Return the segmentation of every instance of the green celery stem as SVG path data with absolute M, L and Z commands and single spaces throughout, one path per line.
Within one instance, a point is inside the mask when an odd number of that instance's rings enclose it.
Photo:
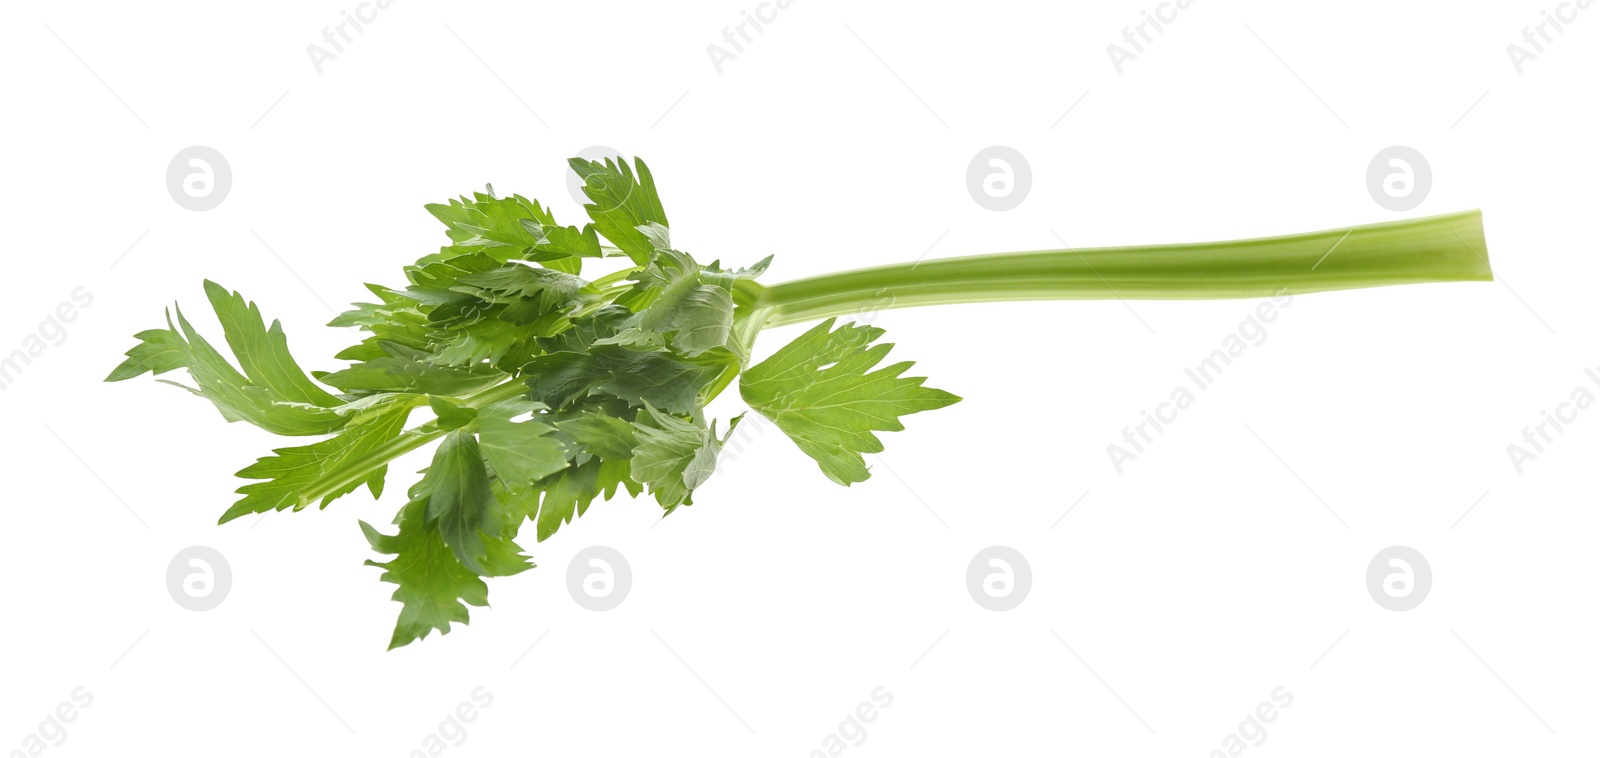
M 1302 293 L 1431 282 L 1492 281 L 1480 211 L 1471 211 L 1300 234 L 1221 242 L 1031 251 L 929 260 L 863 269 L 802 279 L 749 291 L 753 305 L 767 313 L 763 325 L 769 327 L 890 308 L 995 301 L 1096 299 L 1221 299 L 1266 297 L 1283 292 Z
M 434 420 L 408 430 L 399 436 L 368 452 L 359 459 L 352 459 L 344 469 L 344 477 L 322 481 L 318 487 L 307 489 L 301 492 L 298 507 L 302 508 L 316 502 L 329 494 L 364 481 L 373 470 L 402 455 L 421 447 L 446 433 Z M 461 399 L 460 404 L 466 407 L 480 409 L 497 402 L 527 395 L 529 388 L 521 379 L 514 379 Z

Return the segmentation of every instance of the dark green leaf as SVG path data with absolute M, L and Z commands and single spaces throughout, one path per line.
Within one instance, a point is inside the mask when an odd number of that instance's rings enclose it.
M 351 415 L 349 422 L 338 435 L 309 445 L 276 449 L 271 456 L 261 458 L 235 475 L 244 479 L 263 480 L 242 486 L 236 491 L 243 496 L 219 519 L 222 524 L 242 515 L 290 508 L 301 509 L 319 501 L 323 506 L 366 483 L 375 498 L 381 495 L 387 459 L 380 454 L 402 431 L 414 403 L 414 398 L 389 397 Z
M 633 425 L 622 419 L 601 412 L 583 412 L 568 420 L 557 422 L 556 426 L 562 432 L 573 438 L 587 453 L 610 460 L 624 460 L 632 457 L 634 448 L 639 444 Z
M 211 401 L 228 421 L 244 420 L 277 434 L 296 436 L 326 434 L 343 426 L 347 419 L 331 409 L 343 402 L 315 386 L 290 356 L 280 323 L 274 321 L 269 329 L 256 306 L 208 281 L 205 286 L 227 339 L 244 373 L 234 367 L 194 329 L 178 309 L 176 329 L 169 318 L 167 330 L 148 330 L 137 335 L 141 342 L 127 352 L 128 358 L 107 377 L 107 381 L 120 381 L 148 372 L 157 374 L 185 367 L 198 387 L 189 390 Z
M 440 535 L 461 564 L 476 574 L 486 573 L 483 562 L 489 553 L 485 535 L 498 536 L 503 528 L 502 511 L 490 488 L 490 481 L 476 439 L 463 429 L 448 433 L 439 446 L 420 486 L 428 492 L 427 519 L 437 522 Z
M 716 436 L 714 426 L 708 429 L 702 422 L 685 420 L 661 413 L 647 405 L 644 412 L 634 424 L 639 444 L 635 447 L 631 461 L 630 475 L 633 480 L 645 485 L 663 508 L 670 512 L 680 505 L 688 504 L 693 491 L 706 481 L 713 472 L 723 441 Z M 729 430 L 737 423 L 736 418 Z
M 478 411 L 474 408 L 460 405 L 448 398 L 436 396 L 429 396 L 428 401 L 431 408 L 435 413 L 439 428 L 446 430 L 454 430 L 470 424 L 478 418 Z
M 425 515 L 428 499 L 424 496 L 415 498 L 402 509 L 396 519 L 399 529 L 396 535 L 385 535 L 363 521 L 360 525 L 373 550 L 381 554 L 395 556 L 387 562 L 366 561 L 366 565 L 384 568 L 381 580 L 398 585 L 392 597 L 403 605 L 389 646 L 390 650 L 426 637 L 433 629 L 447 635 L 452 622 L 467 624 L 469 619 L 467 606 L 487 606 L 487 587 L 478 574 L 461 565 L 442 536 L 437 522 L 428 520 Z M 486 555 L 482 562 L 483 576 L 511 576 L 534 566 L 512 539 L 496 536 L 486 539 Z
M 514 422 L 512 418 L 545 407 L 539 403 L 520 399 L 500 402 L 485 408 L 479 416 L 478 427 L 482 450 L 496 476 L 512 487 L 530 485 L 536 480 L 566 468 L 572 453 L 558 438 L 549 436 L 554 430 L 552 426 L 533 420 Z
M 669 226 L 649 170 L 643 161 L 636 159 L 637 175 L 629 167 L 625 160 L 608 158 L 603 162 L 574 158 L 569 161 L 570 166 L 585 182 L 584 191 L 592 202 L 585 206 L 598 231 L 640 265 L 647 262 L 653 249 L 652 241 L 637 227 L 649 223 Z
M 426 362 L 426 354 L 386 344 L 384 348 L 392 354 L 370 359 L 346 369 L 321 376 L 321 381 L 346 392 L 360 393 L 377 392 L 402 392 L 439 395 L 463 395 L 495 385 L 508 378 L 506 374 L 489 365 L 449 366 Z

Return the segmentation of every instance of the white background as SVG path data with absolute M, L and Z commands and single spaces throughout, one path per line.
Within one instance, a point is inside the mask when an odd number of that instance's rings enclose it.
M 796 1 L 718 74 L 705 51 L 755 2 L 443 5 L 397 0 L 319 74 L 305 52 L 351 3 L 9 5 L 0 24 L 7 250 L 0 353 L 18 348 L 77 286 L 94 301 L 0 396 L 6 425 L 0 750 L 16 750 L 79 685 L 95 697 L 46 755 L 409 755 L 480 685 L 495 698 L 445 755 L 809 755 L 880 685 L 895 698 L 845 755 L 1208 755 L 1280 685 L 1295 697 L 1247 755 L 1576 755 L 1597 748 L 1594 461 L 1600 450 L 1600 412 L 1587 411 L 1519 475 L 1505 449 L 1571 393 L 1597 363 L 1594 88 L 1600 9 L 1588 9 L 1518 75 L 1505 52 L 1552 2 L 1288 4 L 1197 0 L 1119 75 L 1105 50 L 1156 3 L 992 3 L 936 13 L 925 4 Z M 238 288 L 283 322 L 303 366 L 330 371 L 352 334 L 323 326 L 331 313 L 446 239 L 422 205 L 493 184 L 551 202 L 567 224 L 582 218 L 565 185 L 564 157 L 603 144 L 650 161 L 678 243 L 700 258 L 746 263 L 775 254 L 768 281 L 937 255 L 1088 245 L 1208 240 L 1305 231 L 1482 207 L 1497 281 L 1298 296 L 1267 333 L 1119 476 L 1105 452 L 1255 309 L 1255 301 L 1030 303 L 901 310 L 876 315 L 901 356 L 965 402 L 908 419 L 863 484 L 840 489 L 777 432 L 761 434 L 670 520 L 646 500 L 605 502 L 530 552 L 541 568 L 490 583 L 492 605 L 447 636 L 384 652 L 396 611 L 356 522 L 387 523 L 424 456 L 395 464 L 382 501 L 354 494 L 327 508 L 217 525 L 243 466 L 282 442 L 155 381 L 99 382 L 173 300 L 214 335 L 201 278 Z M 597 543 L 621 550 L 634 570 L 633 593 L 613 612 L 588 612 L 567 596 L 564 571 L 574 552 Z M 1407 214 L 1381 209 L 1364 186 L 1368 160 L 1395 143 L 1419 149 L 1433 166 L 1432 194 Z M 1020 550 L 1033 568 L 1032 594 L 1009 613 L 980 609 L 964 587 L 968 560 L 996 543 Z M 209 613 L 180 609 L 164 587 L 168 560 L 190 544 L 221 550 L 234 572 L 231 594 Z M 1416 547 L 1433 566 L 1433 592 L 1410 612 L 1381 609 L 1364 587 L 1368 561 L 1391 544 Z M 211 212 L 181 209 L 164 187 L 167 162 L 190 144 L 217 148 L 233 167 L 232 193 Z M 980 148 L 1016 147 L 1033 167 L 1032 193 L 1012 212 L 983 210 L 965 189 L 967 163 Z M 732 391 L 713 406 L 724 417 L 744 410 Z M 804 327 L 763 336 L 764 355 Z

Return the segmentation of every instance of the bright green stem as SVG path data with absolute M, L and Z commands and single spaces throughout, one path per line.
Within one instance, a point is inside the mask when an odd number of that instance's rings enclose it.
M 811 277 L 767 287 L 747 286 L 741 294 L 767 327 L 892 308 L 979 302 L 1074 299 L 1218 299 L 1264 297 L 1283 292 L 1300 293 L 1431 282 L 1492 280 L 1479 210 L 1293 235 L 1222 242 L 1034 251 L 927 260 Z
M 298 508 L 302 508 L 316 502 L 329 494 L 364 481 L 371 472 L 406 453 L 416 450 L 446 433 L 436 421 L 430 421 L 407 430 L 397 437 L 370 451 L 359 459 L 341 466 L 344 476 L 318 481 L 315 485 L 300 492 Z M 459 404 L 465 407 L 480 409 L 497 402 L 526 395 L 530 388 L 520 379 L 514 379 L 460 399 Z M 417 405 L 425 404 L 418 397 Z

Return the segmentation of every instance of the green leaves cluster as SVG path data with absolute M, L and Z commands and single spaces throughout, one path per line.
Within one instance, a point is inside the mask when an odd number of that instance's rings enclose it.
M 367 284 L 373 299 L 337 316 L 329 325 L 358 328 L 365 338 L 335 356 L 349 365 L 331 372 L 305 372 L 290 355 L 283 329 L 240 295 L 208 281 L 204 287 L 232 359 L 207 342 L 175 307 L 164 329 L 145 330 L 107 381 L 186 369 L 192 384 L 173 383 L 212 402 L 228 422 L 242 420 L 284 436 L 323 436 L 310 444 L 280 448 L 237 472 L 247 480 L 221 522 L 256 513 L 322 506 L 363 486 L 379 498 L 390 462 L 433 443 L 436 448 L 388 531 L 360 523 L 388 582 L 402 608 L 390 645 L 397 647 L 468 621 L 468 607 L 487 604 L 486 578 L 513 575 L 534 566 L 521 545 L 529 521 L 539 542 L 615 493 L 649 494 L 667 514 L 692 503 L 694 491 L 710 478 L 737 417 L 720 434 L 705 405 L 739 376 L 744 400 L 790 436 L 835 481 L 848 485 L 868 478 L 862 454 L 883 449 L 874 432 L 900 430 L 900 415 L 949 405 L 957 398 L 904 376 L 909 362 L 876 368 L 891 346 L 873 344 L 882 330 L 845 324 L 834 330 L 831 318 L 760 364 L 748 365 L 764 313 L 751 295 L 770 258 L 746 270 L 701 263 L 674 246 L 652 175 L 643 162 L 571 160 L 571 167 L 586 181 L 588 224 L 562 227 L 538 201 L 486 191 L 426 208 L 445 225 L 449 244 L 405 267 L 400 285 Z M 584 264 L 606 265 L 615 270 L 588 280 Z

